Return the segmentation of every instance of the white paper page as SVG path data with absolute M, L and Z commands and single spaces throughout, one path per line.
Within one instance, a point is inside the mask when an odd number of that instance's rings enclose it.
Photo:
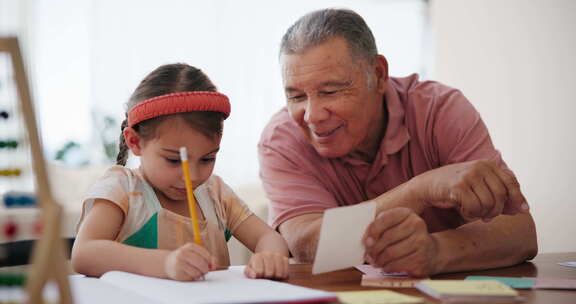
M 98 279 L 76 275 L 69 276 L 69 281 L 73 300 L 75 304 L 124 304 L 128 303 L 149 304 L 154 304 L 158 303 L 154 301 L 125 289 L 120 288 Z M 50 281 L 42 292 L 47 303 L 57 303 L 59 296 L 57 285 Z
M 211 272 L 206 275 L 204 281 L 182 282 L 148 277 L 122 272 L 113 271 L 106 274 L 99 279 L 119 287 L 141 295 L 158 303 L 182 304 L 199 303 L 261 303 L 309 301 L 326 299 L 336 300 L 336 296 L 332 293 L 264 279 L 250 279 L 245 277 L 243 273 L 243 267 L 231 267 L 231 269 Z
M 313 274 L 317 274 L 346 268 L 358 265 L 364 262 L 364 255 L 365 249 L 361 241 L 363 235 L 367 226 L 373 221 L 376 208 L 376 203 L 367 203 L 344 207 L 333 208 L 325 211 L 323 218 L 318 246 L 312 272 Z

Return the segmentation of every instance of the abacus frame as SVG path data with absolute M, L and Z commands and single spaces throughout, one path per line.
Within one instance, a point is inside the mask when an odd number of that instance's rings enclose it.
M 68 277 L 68 268 L 66 263 L 64 242 L 61 236 L 61 220 L 62 208 L 53 198 L 50 186 L 38 130 L 27 77 L 17 37 L 0 38 L 0 51 L 10 54 L 19 101 L 30 144 L 31 154 L 36 185 L 37 201 L 41 210 L 42 226 L 42 232 L 38 240 L 36 240 L 27 277 L 26 288 L 29 303 L 44 303 L 42 294 L 44 287 L 49 280 L 55 280 L 59 290 L 60 304 L 69 304 L 73 303 Z

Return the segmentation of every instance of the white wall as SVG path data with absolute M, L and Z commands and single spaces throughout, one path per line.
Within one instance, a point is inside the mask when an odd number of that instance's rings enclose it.
M 100 129 L 93 123 L 91 114 L 95 112 L 123 119 L 123 105 L 141 79 L 158 65 L 175 62 L 185 62 L 203 69 L 223 93 L 231 97 L 232 115 L 226 122 L 222 147 L 215 171 L 234 187 L 259 183 L 256 145 L 262 129 L 272 115 L 285 104 L 277 59 L 278 47 L 282 34 L 297 18 L 310 11 L 326 7 L 348 7 L 363 15 L 376 34 L 378 46 L 390 59 L 392 72 L 398 76 L 423 71 L 424 60 L 422 51 L 425 5 L 423 0 L 315 0 L 274 1 L 258 0 L 236 1 L 196 1 L 176 0 L 154 1 L 125 0 L 121 1 L 101 0 L 35 0 L 31 3 L 15 5 L 15 0 L 0 0 L 6 11 L 23 11 L 26 17 L 21 20 L 22 28 L 30 32 L 26 59 L 31 68 L 31 74 L 45 144 L 50 156 L 69 140 L 73 140 L 98 153 L 101 149 L 97 139 Z M 102 161 L 94 155 L 90 155 L 92 161 Z
M 517 175 L 529 202 L 536 222 L 540 252 L 576 251 L 576 125 L 576 100 L 573 89 L 576 78 L 576 0 L 435 0 L 430 3 L 433 53 L 432 78 L 462 90 L 480 112 L 489 128 L 496 147 L 500 149 L 505 160 Z

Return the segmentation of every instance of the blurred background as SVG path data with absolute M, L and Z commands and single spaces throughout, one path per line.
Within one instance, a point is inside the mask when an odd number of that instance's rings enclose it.
M 234 1 L 218 0 L 212 1 L 12 0 L 0 0 L 0 36 L 18 36 L 27 66 L 46 155 L 51 164 L 52 184 L 58 198 L 69 209 L 68 232 L 72 236 L 81 205 L 80 196 L 90 183 L 115 160 L 120 130 L 119 125 L 124 117 L 124 104 L 141 79 L 160 64 L 184 62 L 202 69 L 232 101 L 232 116 L 226 121 L 223 140 L 215 172 L 236 190 L 260 217 L 266 218 L 266 201 L 260 185 L 256 147 L 261 131 L 272 115 L 285 104 L 277 56 L 280 38 L 290 25 L 307 12 L 324 7 L 346 7 L 354 10 L 364 17 L 376 37 L 379 52 L 388 58 L 391 76 L 405 76 L 416 72 L 424 79 L 436 80 L 460 89 L 478 109 L 491 132 L 492 139 L 511 169 L 516 173 L 530 204 L 537 224 L 540 252 L 575 251 L 576 215 L 576 135 L 576 107 L 572 90 L 576 76 L 576 0 L 444 0 L 266 1 L 262 0 Z M 243 253 L 232 262 L 242 263 Z M 130 165 L 138 166 L 135 158 Z

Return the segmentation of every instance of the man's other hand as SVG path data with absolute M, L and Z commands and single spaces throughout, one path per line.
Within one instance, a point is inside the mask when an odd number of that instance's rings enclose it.
M 502 169 L 493 161 L 480 160 L 448 165 L 421 174 L 410 181 L 413 185 L 412 189 L 416 189 L 416 197 L 427 205 L 442 208 L 456 208 L 467 221 L 481 219 L 488 221 L 501 214 L 512 215 L 523 212 L 528 212 L 529 208 L 525 198 L 520 189 L 520 185 L 514 175 L 510 172 Z

